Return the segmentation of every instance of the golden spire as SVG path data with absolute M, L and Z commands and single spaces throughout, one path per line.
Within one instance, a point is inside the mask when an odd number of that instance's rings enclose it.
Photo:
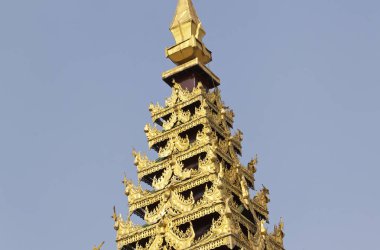
M 187 21 L 191 20 L 198 24 L 200 22 L 193 4 L 191 0 L 179 0 L 178 3 L 175 15 L 172 22 L 171 28 L 175 27 L 179 23 L 183 23 Z
M 170 30 L 175 40 L 176 45 L 166 50 L 166 54 L 168 58 L 172 60 L 177 65 L 185 63 L 189 61 L 197 58 L 201 63 L 206 64 L 212 60 L 211 56 L 211 52 L 206 48 L 202 41 L 205 34 L 206 34 L 198 17 L 193 4 L 191 0 L 178 0 L 177 8 L 171 25 Z
M 194 6 L 191 0 L 179 0 L 178 3 L 175 15 L 172 22 L 170 29 L 175 39 L 177 44 L 178 44 L 188 39 L 193 35 L 199 40 L 202 41 L 202 39 L 205 34 L 205 32 L 195 10 Z

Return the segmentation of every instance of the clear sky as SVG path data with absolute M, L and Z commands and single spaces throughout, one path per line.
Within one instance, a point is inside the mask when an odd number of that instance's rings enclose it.
M 85 0 L 0 0 L 0 248 L 10 250 L 43 250 L 90 249 L 96 243 L 106 240 L 105 249 L 115 249 L 113 223 L 110 217 L 114 204 L 123 215 L 127 213 L 127 202 L 121 182 L 124 171 L 136 181 L 136 173 L 131 153 L 133 147 L 142 151 L 148 150 L 143 127 L 150 119 L 148 108 L 150 102 L 162 102 L 171 91 L 161 80 L 161 73 L 173 66 L 164 56 L 164 48 L 174 44 L 168 29 L 177 1 Z M 380 145 L 380 0 L 295 0 L 281 1 L 247 0 L 243 1 L 193 0 L 207 32 L 205 42 L 213 52 L 214 60 L 209 67 L 222 79 L 221 89 L 224 100 L 236 113 L 235 127 L 244 131 L 244 164 L 257 153 L 260 158 L 256 186 L 264 184 L 271 190 L 270 212 L 272 224 L 284 217 L 286 225 L 285 248 L 295 250 L 345 249 L 343 250 L 377 249 L 380 220 Z

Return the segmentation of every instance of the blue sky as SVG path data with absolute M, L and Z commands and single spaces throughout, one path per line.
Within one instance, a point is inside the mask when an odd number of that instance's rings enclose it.
M 0 6 L 0 243 L 3 249 L 11 250 L 26 249 L 37 250 L 90 249 L 96 243 L 106 240 L 105 249 L 115 249 L 113 223 L 110 218 L 114 204 L 124 215 L 127 210 L 127 198 L 123 195 L 122 176 L 125 171 L 130 178 L 137 179 L 131 153 L 133 147 L 141 151 L 148 150 L 143 128 L 150 119 L 148 108 L 150 102 L 162 102 L 171 91 L 161 80 L 161 73 L 173 66 L 164 56 L 164 49 L 174 43 L 168 29 L 177 1 L 79 0 L 54 1 L 44 0 L 1 0 Z M 345 249 L 373 249 L 377 244 L 378 226 L 380 222 L 379 146 L 380 136 L 380 1 L 335 0 L 241 1 L 194 0 L 197 10 L 207 32 L 205 40 L 215 59 L 209 66 L 222 80 L 221 90 L 224 100 L 236 113 L 235 126 L 244 132 L 242 163 L 246 163 L 256 153 L 261 157 L 255 185 L 265 184 L 271 191 L 270 215 L 272 224 L 284 217 L 286 225 L 285 247 L 296 250 Z

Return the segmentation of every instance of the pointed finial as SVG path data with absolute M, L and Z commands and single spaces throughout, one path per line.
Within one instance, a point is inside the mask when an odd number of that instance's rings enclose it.
M 202 24 L 197 14 L 193 4 L 191 0 L 179 0 L 177 5 L 176 12 L 171 25 L 170 28 L 176 42 L 178 44 L 188 39 L 193 35 L 199 40 L 202 41 L 205 32 L 202 26 Z
M 190 61 L 194 59 L 198 59 L 202 64 L 208 64 L 212 59 L 211 52 L 206 48 L 202 41 L 203 38 L 206 33 L 199 19 L 193 4 L 191 0 L 178 0 L 176 11 L 172 22 L 170 28 L 170 30 L 175 40 L 176 45 L 170 48 L 166 49 L 166 56 L 176 64 L 178 65 L 183 64 Z
M 114 228 L 116 231 L 119 230 L 120 226 L 120 221 L 118 217 L 117 218 L 116 208 L 114 205 L 113 210 L 113 214 L 111 218 L 114 220 Z
M 127 176 L 125 172 L 124 171 L 124 175 L 122 183 L 125 185 L 123 186 L 127 186 L 128 182 Z
M 117 217 L 116 208 L 117 207 L 113 206 L 113 214 L 111 218 L 116 222 L 117 221 Z
M 93 249 L 94 250 L 100 250 L 104 244 L 105 242 L 104 241 L 98 246 L 94 246 Z
M 283 231 L 284 227 L 284 220 L 282 216 L 280 219 L 280 221 L 279 226 L 282 231 Z

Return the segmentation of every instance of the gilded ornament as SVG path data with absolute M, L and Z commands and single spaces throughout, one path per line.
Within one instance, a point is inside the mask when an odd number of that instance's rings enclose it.
M 149 195 L 149 192 L 145 190 L 142 189 L 141 186 L 135 187 L 137 186 L 134 186 L 132 181 L 126 179 L 126 177 L 124 177 L 123 183 L 125 187 L 125 193 L 128 197 L 128 201 L 131 203 L 133 203 L 137 200 L 147 195 Z
M 162 126 L 164 130 L 169 130 L 174 127 L 174 126 L 177 122 L 178 120 L 177 113 L 175 112 L 173 112 L 170 117 L 167 121 L 164 121 Z
M 247 167 L 249 172 L 253 175 L 254 174 L 256 173 L 257 169 L 256 167 L 258 162 L 258 156 L 256 155 L 254 159 L 253 159 L 249 162 Z
M 149 124 L 146 124 L 145 128 L 144 126 L 144 131 L 148 139 L 149 140 L 150 140 L 162 134 L 162 133 L 157 127 L 153 127 Z
M 237 141 L 238 142 L 242 142 L 243 140 L 243 134 L 241 130 L 237 130 L 237 133 L 233 136 L 233 140 Z
M 249 205 L 249 189 L 247 183 L 247 182 L 244 176 L 242 176 L 240 184 L 241 184 L 242 196 L 244 204 L 247 206 Z
M 268 203 L 270 202 L 269 195 L 269 191 L 266 187 L 262 186 L 264 187 L 257 193 L 253 199 L 254 202 L 266 210 L 268 210 Z
M 158 102 L 155 106 L 152 102 L 149 106 L 149 111 L 151 112 L 152 116 L 153 116 L 163 111 L 164 107 L 162 107 Z
M 281 245 L 283 245 L 283 240 L 285 235 L 284 232 L 284 222 L 282 218 L 281 219 L 279 225 L 276 225 L 275 224 L 273 233 L 271 235 L 275 242 Z
M 141 171 L 149 167 L 153 164 L 148 158 L 146 155 L 142 155 L 141 153 L 138 153 L 134 150 L 133 150 L 134 164 L 137 167 L 138 171 Z
M 205 158 L 203 160 L 200 156 L 198 162 L 198 166 L 200 171 L 205 173 L 209 173 L 211 174 L 216 172 L 216 157 L 214 153 L 210 150 L 207 154 Z
M 98 246 L 94 246 L 93 249 L 94 250 L 100 250 L 104 244 L 105 242 L 104 241 Z
M 204 29 L 196 14 L 191 0 L 179 0 L 174 20 L 171 29 L 177 45 L 167 49 L 167 56 L 179 66 L 167 73 L 164 80 L 171 86 L 171 94 L 165 101 L 164 107 L 159 104 L 150 104 L 149 109 L 154 125 L 148 124 L 144 127 L 149 147 L 158 152 L 158 158 L 154 161 L 149 160 L 147 156 L 133 150 L 134 163 L 138 170 L 139 186 L 135 185 L 125 177 L 123 182 L 129 205 L 129 214 L 126 221 L 114 209 L 113 218 L 118 250 L 128 249 L 143 250 L 170 250 L 181 249 L 208 250 L 222 248 L 252 250 L 283 250 L 284 226 L 283 221 L 274 227 L 273 233 L 269 233 L 265 227 L 268 215 L 269 190 L 264 187 L 251 200 L 249 191 L 254 185 L 254 175 L 256 171 L 257 157 L 248 163 L 247 167 L 243 167 L 240 162 L 242 147 L 243 133 L 239 130 L 232 135 L 234 113 L 222 100 L 220 91 L 217 87 L 220 82 L 209 82 L 217 77 L 203 65 L 211 60 L 211 52 L 206 49 L 202 41 Z M 143 226 L 133 224 L 130 219 L 132 214 L 139 216 L 148 224 Z M 153 192 L 142 189 L 140 180 L 153 187 Z M 205 225 L 199 231 L 199 220 Z
M 177 160 L 172 160 L 171 162 L 171 166 L 173 169 L 174 175 L 178 177 L 181 180 L 185 180 L 190 178 L 195 171 L 191 169 L 190 170 L 186 169 L 184 169 L 184 166 L 182 162 L 178 162 Z
M 170 182 L 171 178 L 173 174 L 173 172 L 172 168 L 169 168 L 165 169 L 161 177 L 157 178 L 155 175 L 153 178 L 152 185 L 155 189 L 156 190 L 160 190 L 165 188 Z

